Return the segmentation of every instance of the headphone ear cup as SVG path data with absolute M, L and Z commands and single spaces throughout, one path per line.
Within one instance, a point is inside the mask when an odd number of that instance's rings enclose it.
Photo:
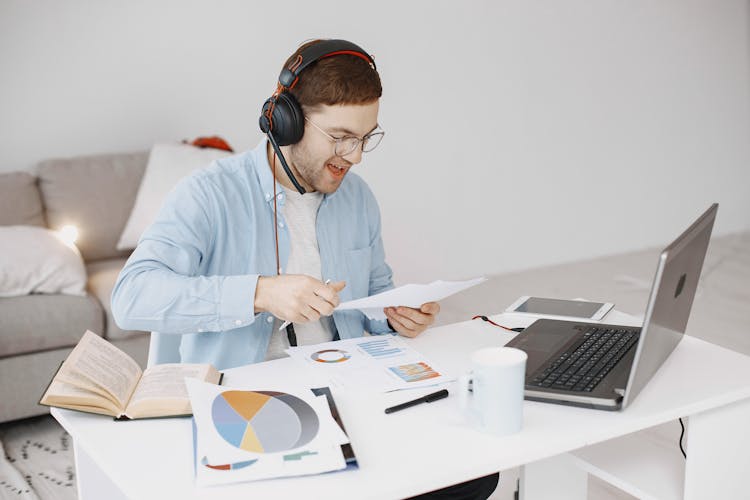
M 261 114 L 259 118 L 259 126 L 261 131 L 265 134 L 269 132 L 271 125 L 268 116 L 268 111 L 272 105 L 275 98 L 272 97 L 266 100 L 263 104 Z
M 284 146 L 297 143 L 302 139 L 304 132 L 304 116 L 302 110 L 295 97 L 287 92 L 281 92 L 274 98 L 267 100 L 263 107 L 260 122 L 261 130 L 266 132 L 270 129 L 273 136 L 279 146 Z M 273 104 L 273 109 L 271 119 L 271 123 L 268 123 L 267 113 Z M 275 99 L 275 105 L 272 103 Z

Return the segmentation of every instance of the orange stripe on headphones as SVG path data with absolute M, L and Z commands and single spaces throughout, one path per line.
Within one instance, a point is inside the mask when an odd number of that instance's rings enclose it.
M 356 51 L 346 50 L 342 50 L 338 51 L 335 51 L 320 57 L 320 59 L 329 57 L 337 55 L 343 55 L 343 54 L 356 56 L 368 62 L 368 64 L 372 64 L 371 59 L 361 53 Z
M 298 55 L 296 60 L 291 63 L 288 68 L 290 71 L 295 72 L 300 65 L 302 64 L 303 60 L 301 55 L 302 54 Z
M 372 56 L 369 57 L 358 51 L 346 50 L 342 50 L 338 51 L 335 51 L 324 55 L 317 58 L 317 60 L 338 55 L 352 55 L 360 58 L 364 60 L 374 69 Z M 295 60 L 288 67 L 294 74 L 304 61 L 300 53 Z M 299 78 L 298 75 L 288 88 L 291 89 L 295 86 Z M 283 91 L 283 87 L 280 86 Z
M 273 130 L 273 112 L 275 108 L 276 102 L 276 98 L 280 93 L 284 91 L 284 87 L 278 82 L 276 91 L 273 93 L 270 105 L 265 114 L 266 118 L 268 119 L 269 125 L 269 130 Z

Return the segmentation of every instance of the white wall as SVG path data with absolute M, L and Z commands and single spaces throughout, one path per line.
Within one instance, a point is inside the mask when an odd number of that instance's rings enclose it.
M 256 125 L 260 105 L 273 89 L 280 65 L 300 42 L 316 36 L 350 38 L 374 54 L 384 85 L 380 119 L 387 132 L 385 142 L 356 169 L 369 181 L 381 203 L 387 252 L 399 282 L 470 277 L 664 244 L 676 235 L 713 200 L 721 203 L 716 234 L 750 229 L 750 18 L 747 0 L 517 1 L 409 1 L 395 2 L 307 1 L 127 2 L 68 0 L 0 0 L 0 171 L 30 169 L 39 159 L 102 152 L 145 150 L 153 143 L 219 133 L 237 149 L 252 148 L 261 137 Z

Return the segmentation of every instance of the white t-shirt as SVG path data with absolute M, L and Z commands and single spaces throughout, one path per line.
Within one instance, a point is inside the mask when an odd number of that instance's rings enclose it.
M 316 223 L 317 213 L 323 198 L 323 193 L 313 192 L 302 195 L 297 191 L 284 187 L 286 200 L 280 211 L 290 235 L 290 252 L 285 272 L 287 274 L 305 274 L 323 281 L 321 271 L 321 263 L 316 230 Z M 298 345 L 304 345 L 315 344 L 332 340 L 334 328 L 331 316 L 324 316 L 318 321 L 294 324 Z M 273 325 L 272 335 L 265 360 L 275 359 L 287 356 L 284 350 L 289 347 L 286 329 L 278 330 L 282 322 L 276 318 Z

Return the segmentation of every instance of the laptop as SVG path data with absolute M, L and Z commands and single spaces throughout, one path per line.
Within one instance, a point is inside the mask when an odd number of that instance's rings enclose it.
M 525 398 L 530 400 L 614 411 L 623 409 L 633 401 L 681 340 L 685 331 L 719 204 L 713 204 L 684 232 L 661 252 L 659 259 L 642 326 L 638 327 L 563 320 L 539 319 L 506 344 L 526 352 L 528 356 L 526 369 Z

